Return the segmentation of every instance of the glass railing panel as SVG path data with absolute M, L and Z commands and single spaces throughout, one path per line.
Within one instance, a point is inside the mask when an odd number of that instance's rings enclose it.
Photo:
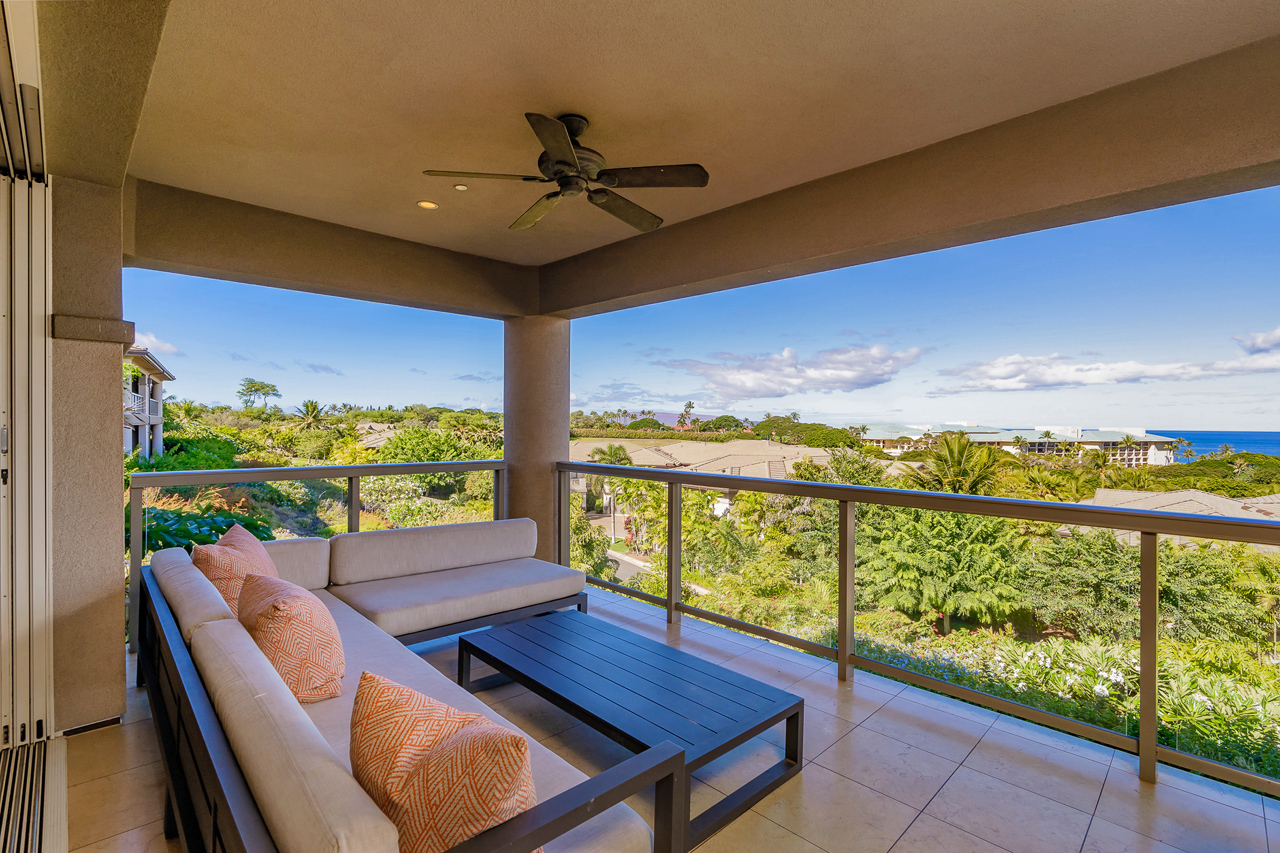
M 1063 527 L 979 515 L 859 505 L 856 532 L 854 650 L 857 655 L 1037 709 L 1124 734 L 1138 734 L 1138 551 L 1136 534 Z
M 358 486 L 361 506 L 360 530 L 393 529 L 486 521 L 493 519 L 493 471 L 480 471 L 362 477 Z M 346 480 L 329 482 L 341 483 L 344 497 L 341 506 L 333 505 L 322 515 L 332 533 L 347 532 Z
M 1272 546 L 1161 536 L 1158 555 L 1160 581 L 1159 690 L 1159 743 L 1163 746 L 1280 780 L 1280 553 Z
M 792 637 L 834 648 L 836 641 L 836 610 L 839 586 L 837 571 L 838 528 L 837 501 L 756 492 L 687 488 L 682 489 L 682 597 L 689 605 Z
M 632 587 L 665 597 L 666 484 L 598 475 L 570 474 L 569 478 L 570 496 L 570 567 L 601 580 Z

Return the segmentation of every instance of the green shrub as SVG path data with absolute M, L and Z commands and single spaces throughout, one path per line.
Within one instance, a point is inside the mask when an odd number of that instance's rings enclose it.
M 807 446 L 817 448 L 826 448 L 849 447 L 857 446 L 860 442 L 846 430 L 828 427 L 807 432 L 803 435 L 802 443 Z
M 294 442 L 294 451 L 297 456 L 312 460 L 322 460 L 327 459 L 334 444 L 334 436 L 327 431 L 315 429 L 298 432 Z
M 633 421 L 627 425 L 626 429 L 633 430 L 661 430 L 665 429 L 664 425 L 655 418 L 648 417 Z
M 262 517 L 221 510 L 205 505 L 188 511 L 150 508 L 145 513 L 145 554 L 166 548 L 181 547 L 190 550 L 194 544 L 213 544 L 235 524 L 239 524 L 260 540 L 270 540 L 274 538 L 269 521 Z M 129 549 L 131 540 L 131 507 L 125 506 L 125 545 Z

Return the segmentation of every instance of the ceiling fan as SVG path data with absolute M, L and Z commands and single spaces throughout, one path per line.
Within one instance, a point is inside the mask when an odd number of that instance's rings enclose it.
M 544 149 L 538 160 L 540 176 L 436 170 L 425 170 L 426 176 L 477 179 L 494 179 L 557 184 L 558 189 L 542 197 L 509 226 L 513 231 L 531 228 L 564 199 L 585 194 L 590 202 L 642 232 L 655 230 L 664 222 L 660 217 L 614 192 L 611 188 L 705 187 L 710 179 L 705 169 L 696 164 L 618 168 L 608 168 L 603 154 L 579 144 L 577 140 L 588 128 L 588 120 L 581 115 L 567 114 L 554 118 L 536 113 L 525 113 L 526 118 Z M 593 189 L 589 187 L 592 182 L 602 186 Z

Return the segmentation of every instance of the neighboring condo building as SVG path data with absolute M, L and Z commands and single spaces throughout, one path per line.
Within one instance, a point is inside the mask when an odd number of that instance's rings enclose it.
M 134 346 L 124 353 L 125 367 L 132 366 L 136 372 L 127 372 L 124 377 L 123 398 L 124 419 L 123 436 L 123 448 L 126 454 L 136 449 L 143 458 L 163 455 L 163 382 L 176 379 L 146 348 Z
M 1106 449 L 1112 463 L 1125 467 L 1171 464 L 1176 461 L 1175 439 L 1148 433 L 1140 427 L 1109 427 L 1098 429 L 1085 429 L 1074 426 L 1040 426 L 1019 430 L 1010 430 L 965 422 L 921 427 L 892 424 L 871 425 L 863 437 L 864 442 L 881 448 L 895 457 L 906 451 L 927 449 L 933 438 L 945 432 L 963 432 L 975 443 L 994 445 L 1013 454 L 1078 455 L 1090 449 Z

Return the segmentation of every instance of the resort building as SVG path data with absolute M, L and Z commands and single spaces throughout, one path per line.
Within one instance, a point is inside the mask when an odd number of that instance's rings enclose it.
M 1013 430 L 963 423 L 948 423 L 927 427 L 912 427 L 898 424 L 872 425 L 863 437 L 865 442 L 896 456 L 908 451 L 928 449 L 935 437 L 946 432 L 963 432 L 975 443 L 991 445 L 1014 454 L 1068 455 L 1078 456 L 1089 450 L 1105 450 L 1111 463 L 1123 467 L 1172 464 L 1176 459 L 1174 444 L 1177 439 L 1148 433 L 1140 427 L 1117 427 L 1090 429 L 1072 426 L 1037 426 L 1032 428 Z
M 146 348 L 134 346 L 125 351 L 123 380 L 124 442 L 124 453 L 136 451 L 144 458 L 164 455 L 163 435 L 163 382 L 176 379 Z

